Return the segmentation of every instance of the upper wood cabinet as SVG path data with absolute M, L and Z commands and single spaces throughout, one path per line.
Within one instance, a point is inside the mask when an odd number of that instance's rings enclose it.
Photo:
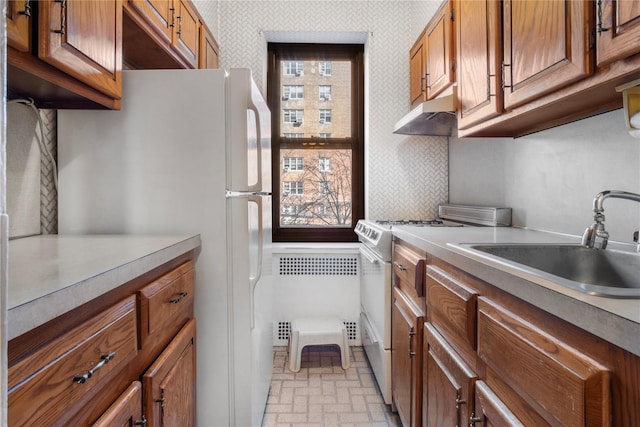
M 190 68 L 198 68 L 199 44 L 199 26 L 200 24 L 199 19 L 190 3 L 184 0 L 175 0 L 174 6 L 176 10 L 176 16 L 174 26 L 172 45 L 176 52 L 189 64 Z
M 501 3 L 497 0 L 459 0 L 457 4 L 457 71 L 458 129 L 463 129 L 500 114 L 503 109 L 501 69 L 502 55 L 501 46 L 502 23 L 501 18 Z
M 426 64 L 425 66 L 426 57 L 425 50 L 426 50 L 424 33 L 423 32 L 410 50 L 410 103 L 412 107 L 426 100 Z
M 31 36 L 30 38 L 32 7 L 30 0 L 10 0 L 7 2 L 6 19 L 6 26 L 7 42 L 9 46 L 19 51 L 25 52 L 29 52 L 31 48 Z
M 200 59 L 201 29 L 203 25 L 200 17 L 190 1 L 186 0 L 125 0 L 124 7 L 125 14 L 124 23 L 124 61 L 130 68 L 151 69 L 174 68 L 198 68 Z
M 510 109 L 590 75 L 593 71 L 592 53 L 589 42 L 593 11 L 590 3 L 582 0 L 519 1 L 515 0 L 504 0 L 503 5 L 503 26 L 504 56 L 502 70 L 504 81 L 504 104 L 506 109 Z
M 455 82 L 455 49 L 453 25 L 454 16 L 453 5 L 453 0 L 443 3 L 426 28 L 424 37 L 426 46 L 425 50 L 426 56 L 426 85 L 427 99 L 432 99 L 441 93 Z
M 7 73 L 7 93 L 12 98 L 33 98 L 37 106 L 45 108 L 119 108 L 121 95 L 122 49 L 122 0 L 100 0 L 90 1 L 68 0 L 42 0 L 38 1 L 13 1 L 9 3 L 6 21 L 8 26 Z
M 200 45 L 199 64 L 198 68 L 205 69 L 215 69 L 219 68 L 219 47 L 215 39 L 205 24 L 200 25 Z
M 43 60 L 68 74 L 114 98 L 120 98 L 121 92 L 122 50 L 122 0 L 75 1 L 71 0 L 56 1 L 52 0 L 39 0 L 39 33 L 38 56 Z
M 445 1 L 438 10 L 416 41 L 410 50 L 410 102 L 412 107 L 422 102 L 436 97 L 455 82 L 455 48 L 453 27 L 452 23 L 454 18 L 453 1 Z
M 602 66 L 616 60 L 620 60 L 640 52 L 640 0 L 600 0 L 596 3 L 596 21 L 597 65 Z

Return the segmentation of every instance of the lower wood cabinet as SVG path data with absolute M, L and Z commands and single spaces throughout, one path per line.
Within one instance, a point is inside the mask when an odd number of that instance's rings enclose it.
M 424 319 L 424 314 L 399 288 L 394 288 L 394 302 L 392 310 L 392 393 L 393 401 L 404 427 L 415 426 L 421 426 L 422 388 L 421 374 L 422 370 L 422 339 Z
M 37 328 L 11 340 L 8 345 L 8 421 L 10 426 L 38 426 L 61 425 L 86 426 L 131 426 L 146 422 L 148 426 L 195 426 L 196 327 L 193 312 L 194 255 L 190 252 L 163 265 Z M 147 332 L 144 341 L 139 340 L 143 326 Z
M 195 347 L 196 333 L 195 319 L 191 319 L 156 360 L 143 376 L 143 388 L 144 412 L 147 416 L 148 426 L 179 426 L 184 427 L 195 426 L 195 397 L 196 383 L 195 379 L 196 361 L 196 351 Z
M 142 411 L 142 384 L 138 381 L 134 381 L 114 403 L 93 425 L 93 427 L 127 426 L 146 425 L 146 420 L 143 416 Z
M 424 330 L 423 392 L 423 426 L 433 427 L 448 426 L 460 426 L 467 425 L 474 408 L 474 398 L 473 389 L 477 376 L 430 323 L 425 323 Z

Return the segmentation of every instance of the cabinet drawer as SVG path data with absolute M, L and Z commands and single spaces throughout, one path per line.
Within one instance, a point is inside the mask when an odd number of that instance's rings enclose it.
M 396 278 L 396 286 L 398 286 L 410 296 L 420 298 L 424 298 L 424 288 L 425 260 L 426 256 L 400 244 L 395 244 L 393 252 L 393 271 Z
M 446 336 L 453 341 L 459 350 L 476 350 L 476 314 L 477 292 L 438 267 L 429 265 L 426 274 L 426 301 L 428 313 L 431 322 Z
M 42 347 L 32 354 L 9 368 L 9 424 L 13 426 L 30 425 L 63 425 L 71 422 L 78 425 L 83 424 L 82 409 L 137 355 L 137 336 L 135 302 L 135 297 L 131 296 Z
M 502 389 L 500 399 L 508 399 L 510 393 L 516 394 L 526 402 L 536 402 L 535 407 L 530 408 L 551 425 L 576 426 L 609 425 L 611 414 L 610 372 L 601 364 L 568 345 L 485 298 L 481 297 L 478 300 L 478 355 L 488 365 L 486 382 L 491 386 L 493 382 L 506 384 L 510 390 Z M 515 415 L 526 417 L 528 410 Z M 491 376 L 493 371 L 497 377 L 494 382 Z
M 193 311 L 194 291 L 194 262 L 189 261 L 142 288 L 139 293 L 141 318 L 141 345 L 144 346 L 150 336 L 157 340 L 167 340 L 176 333 L 192 315 Z

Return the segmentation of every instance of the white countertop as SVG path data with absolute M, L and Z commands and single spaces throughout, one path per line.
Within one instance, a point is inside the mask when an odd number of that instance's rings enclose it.
M 43 235 L 13 240 L 9 244 L 8 301 L 8 340 L 14 338 L 151 270 L 179 256 L 200 246 L 200 235 L 160 236 L 111 235 Z
M 438 257 L 503 290 L 633 353 L 640 356 L 640 299 L 626 299 L 592 296 L 560 285 L 551 281 L 529 275 L 504 263 L 498 263 L 486 257 L 479 256 L 452 245 L 463 243 L 560 243 L 579 244 L 580 237 L 508 227 L 421 227 L 399 226 L 392 229 L 394 235 Z

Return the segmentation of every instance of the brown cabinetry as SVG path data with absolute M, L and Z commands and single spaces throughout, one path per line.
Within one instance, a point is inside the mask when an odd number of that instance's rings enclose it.
M 602 66 L 614 61 L 626 58 L 640 52 L 640 0 L 600 0 L 596 2 L 596 20 L 597 65 Z
M 201 48 L 201 34 L 202 20 L 189 0 L 125 0 L 124 7 L 124 54 L 125 62 L 130 68 L 151 69 L 182 68 L 199 68 Z
M 195 320 L 193 319 L 186 324 L 143 376 L 143 392 L 144 410 L 149 426 L 195 426 L 195 378 L 196 360 L 195 341 L 196 337 Z
M 392 310 L 392 391 L 393 402 L 404 426 L 421 426 L 422 391 L 421 387 L 422 357 L 422 341 L 424 318 L 422 310 L 418 307 L 402 292 L 396 287 L 394 291 L 394 304 Z
M 424 309 L 424 283 L 425 261 L 425 254 L 418 251 L 403 242 L 396 241 L 394 245 L 393 255 L 392 257 L 394 286 L 398 287 L 406 294 L 422 309 Z
M 21 52 L 29 52 L 31 47 L 31 36 L 30 38 L 32 7 L 30 0 L 9 0 L 6 5 L 6 25 L 7 45 Z
M 640 367 L 640 358 L 617 347 L 502 291 L 454 266 L 427 254 L 426 279 L 426 309 L 423 351 L 423 423 L 427 426 L 453 425 L 564 426 L 631 426 L 640 424 L 640 411 L 633 409 L 640 396 L 635 385 Z
M 458 129 L 464 129 L 500 114 L 503 110 L 501 70 L 501 3 L 497 0 L 460 0 L 457 4 L 457 64 Z
M 453 1 L 445 1 L 425 28 L 410 50 L 410 103 L 412 107 L 422 102 L 436 97 L 455 82 L 455 48 L 453 26 Z
M 199 64 L 198 68 L 203 69 L 215 69 L 219 68 L 219 47 L 215 39 L 211 34 L 209 30 L 205 25 L 200 25 L 200 43 Z
M 508 110 L 572 83 L 587 76 L 593 72 L 592 52 L 589 43 L 593 11 L 591 3 L 579 0 L 523 1 L 505 0 L 503 4 L 503 28 L 504 52 L 502 68 L 504 91 L 504 107 Z
M 145 418 L 151 421 L 151 425 L 195 425 L 195 321 L 193 317 L 193 253 L 188 253 L 165 264 L 9 342 L 8 414 L 9 424 L 16 425 L 130 425 Z M 161 403 L 143 404 L 143 399 L 150 396 Z M 167 414 L 161 408 L 171 408 Z
M 122 0 L 72 1 L 41 0 L 37 2 L 12 2 L 9 8 L 11 12 L 7 19 L 9 24 L 8 75 L 8 92 L 11 97 L 33 97 L 39 106 L 51 108 L 78 107 L 107 108 L 119 108 L 121 94 L 122 48 Z M 32 37 L 29 26 L 35 26 L 37 30 Z M 37 8 L 37 22 L 30 22 L 36 15 L 34 8 Z
M 437 96 L 450 86 L 455 82 L 455 49 L 453 25 L 454 16 L 453 7 L 453 1 L 445 1 L 428 24 L 425 31 L 426 75 L 426 85 L 427 99 L 431 99 Z

